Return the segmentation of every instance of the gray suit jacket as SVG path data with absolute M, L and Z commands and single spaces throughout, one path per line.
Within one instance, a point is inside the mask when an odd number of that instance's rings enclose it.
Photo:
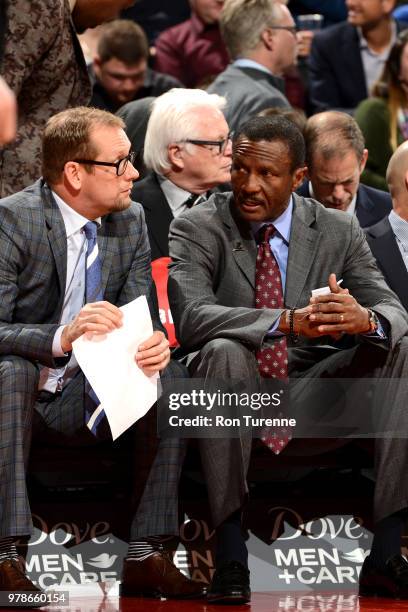
M 215 194 L 205 203 L 188 211 L 173 221 L 170 230 L 170 253 L 172 260 L 168 289 L 170 302 L 178 339 L 183 347 L 189 351 L 196 350 L 212 339 L 219 338 L 235 339 L 257 349 L 262 345 L 266 332 L 281 315 L 282 310 L 255 309 L 255 284 L 256 245 L 249 227 L 235 216 L 233 194 Z M 338 279 L 343 278 L 343 284 L 361 305 L 372 308 L 390 324 L 390 344 L 392 348 L 408 330 L 407 315 L 393 292 L 389 289 L 377 267 L 357 220 L 341 212 L 326 209 L 314 200 L 294 195 L 294 208 L 290 240 L 285 296 L 285 307 L 298 308 L 308 305 L 312 289 L 328 285 L 329 273 L 336 273 Z M 301 338 L 297 346 L 333 344 L 329 336 L 312 340 Z
M 231 130 L 235 131 L 246 121 L 264 109 L 271 107 L 290 107 L 289 103 L 283 93 L 284 82 L 280 79 L 263 71 L 252 68 L 237 67 L 230 65 L 218 76 L 208 89 L 208 93 L 215 93 L 227 97 L 227 106 L 224 112 L 227 122 Z
M 61 214 L 49 188 L 43 181 L 39 181 L 21 192 L 0 201 L 0 309 L 0 355 L 17 355 L 49 367 L 56 367 L 63 364 L 52 357 L 52 341 L 59 324 L 65 290 L 67 253 L 65 226 Z M 102 264 L 102 282 L 105 300 L 120 306 L 143 294 L 147 296 L 155 330 L 163 330 L 158 315 L 156 294 L 150 271 L 150 252 L 143 212 L 141 205 L 133 203 L 129 209 L 105 216 L 98 232 L 98 246 Z

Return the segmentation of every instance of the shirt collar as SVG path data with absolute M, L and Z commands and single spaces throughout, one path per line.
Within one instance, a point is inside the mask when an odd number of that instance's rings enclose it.
M 167 200 L 170 207 L 173 212 L 178 210 L 186 201 L 191 195 L 191 192 L 187 191 L 173 183 L 173 182 L 161 175 L 157 175 L 160 186 Z
M 343 211 L 351 216 L 355 214 L 357 198 L 358 191 L 356 193 L 346 210 L 347 211 Z M 310 196 L 318 201 L 314 193 L 313 187 L 311 181 L 309 181 L 308 186 Z
M 272 72 L 265 66 L 259 63 L 254 60 L 247 58 L 238 58 L 231 64 L 234 65 L 232 66 L 245 68 L 245 67 L 249 68 L 253 68 L 259 70 L 268 74 L 274 76 Z
M 391 24 L 391 37 L 390 42 L 386 49 L 381 53 L 376 53 L 369 48 L 368 43 L 363 34 L 361 27 L 356 27 L 359 39 L 359 45 L 361 50 L 366 50 L 375 55 L 388 57 L 389 51 L 396 41 L 397 37 L 397 28 L 396 23 L 394 19 L 392 19 Z
M 394 210 L 391 210 L 388 217 L 391 226 L 394 234 L 403 245 L 408 248 L 408 222 L 400 217 L 400 216 L 396 214 Z
M 68 238 L 83 228 L 84 225 L 90 221 L 78 213 L 74 209 L 64 202 L 65 201 L 52 190 L 52 194 L 57 204 L 63 218 L 64 223 L 67 237 Z M 98 228 L 101 224 L 101 217 L 94 220 L 98 225 Z
M 293 197 L 291 196 L 287 207 L 283 213 L 276 219 L 274 221 L 254 222 L 251 223 L 251 229 L 255 238 L 261 227 L 269 223 L 272 223 L 280 237 L 284 240 L 286 244 L 289 244 L 289 240 L 290 236 L 292 219 L 293 209 Z

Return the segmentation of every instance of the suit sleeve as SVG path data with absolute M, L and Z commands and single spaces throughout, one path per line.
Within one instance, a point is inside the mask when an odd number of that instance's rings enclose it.
M 245 307 L 239 305 L 241 296 L 239 284 L 235 287 L 231 285 L 231 279 L 221 277 L 225 262 L 225 250 L 222 240 L 210 223 L 204 223 L 181 216 L 173 221 L 170 228 L 170 255 L 173 261 L 170 265 L 168 289 L 169 299 L 178 339 L 182 347 L 190 351 L 198 349 L 211 339 L 222 338 L 234 339 L 248 345 L 255 350 L 261 346 L 269 328 L 279 319 L 282 309 L 256 309 L 253 305 Z
M 13 323 L 13 316 L 18 296 L 23 289 L 19 282 L 20 271 L 25 264 L 24 245 L 12 229 L 16 224 L 13 214 L 3 207 L 0 220 L 0 355 L 16 355 L 52 368 L 59 367 L 68 361 L 68 356 L 65 360 L 60 358 L 54 359 L 52 355 L 53 338 L 59 326 L 58 324 L 31 324 Z
M 319 34 L 316 34 L 313 39 L 309 60 L 309 73 L 310 101 L 315 113 L 334 109 L 341 110 L 341 99 L 338 82 L 332 68 L 331 50 L 328 46 L 325 39 L 321 40 Z

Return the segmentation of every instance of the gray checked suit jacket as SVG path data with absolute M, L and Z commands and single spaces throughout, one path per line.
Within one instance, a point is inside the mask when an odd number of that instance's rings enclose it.
M 170 230 L 170 253 L 172 260 L 168 289 L 172 312 L 180 344 L 189 352 L 200 349 L 206 342 L 218 338 L 235 339 L 257 350 L 262 345 L 266 332 L 280 317 L 282 310 L 255 309 L 255 286 L 256 244 L 248 225 L 239 220 L 234 212 L 233 198 L 231 194 L 216 194 L 203 204 L 188 211 L 173 221 Z M 387 285 L 379 271 L 357 220 L 343 213 L 327 209 L 314 200 L 294 195 L 294 203 L 284 300 L 286 308 L 300 308 L 308 305 L 312 290 L 327 285 L 329 274 L 334 272 L 361 305 L 371 308 L 389 323 L 391 348 L 395 345 L 408 330 L 407 316 L 397 298 Z M 297 346 L 332 344 L 328 336 L 316 339 L 301 338 Z
M 16 355 L 49 367 L 62 366 L 61 361 L 52 358 L 52 341 L 59 323 L 65 290 L 67 253 L 65 225 L 58 207 L 47 184 L 40 180 L 24 190 L 0 201 L 0 321 L 0 355 Z M 158 315 L 156 294 L 150 271 L 150 252 L 143 212 L 141 205 L 133 203 L 129 209 L 105 216 L 98 232 L 98 244 L 102 265 L 102 280 L 105 300 L 120 306 L 143 294 L 147 296 L 155 330 L 163 330 Z

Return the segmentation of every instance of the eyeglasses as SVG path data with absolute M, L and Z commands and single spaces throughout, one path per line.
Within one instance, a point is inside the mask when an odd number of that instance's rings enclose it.
M 296 26 L 270 26 L 269 25 L 270 29 L 279 30 L 286 30 L 292 34 L 292 35 L 296 36 L 297 30 Z
M 226 138 L 219 141 L 206 140 L 196 139 L 188 139 L 180 141 L 192 144 L 202 146 L 218 146 L 219 150 L 218 151 L 218 155 L 222 155 L 226 153 L 225 152 L 228 146 L 231 142 L 233 137 L 234 132 L 230 132 Z
M 116 176 L 122 176 L 126 171 L 129 162 L 133 165 L 135 161 L 136 156 L 136 152 L 130 151 L 128 155 L 121 159 L 116 162 L 106 162 L 93 160 L 81 159 L 74 159 L 73 161 L 77 163 L 103 166 L 116 167 Z

